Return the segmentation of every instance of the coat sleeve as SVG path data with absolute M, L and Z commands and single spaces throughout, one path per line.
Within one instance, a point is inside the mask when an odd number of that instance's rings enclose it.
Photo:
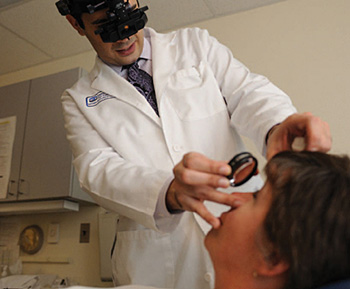
M 125 160 L 106 142 L 85 117 L 69 93 L 65 92 L 62 97 L 62 103 L 67 134 L 67 138 L 70 144 L 73 154 L 74 159 L 73 163 L 77 173 L 82 188 L 91 195 L 95 202 L 106 209 L 133 220 L 137 223 L 151 229 L 163 231 L 171 231 L 177 224 L 181 216 L 177 215 L 155 216 L 155 212 L 158 200 L 158 196 L 172 177 L 172 172 L 141 166 Z
M 231 120 L 231 125 L 236 128 L 239 133 L 253 140 L 259 151 L 264 155 L 266 154 L 265 138 L 270 128 L 286 119 L 290 115 L 297 112 L 290 99 L 284 92 L 269 81 L 266 77 L 250 72 L 248 68 L 239 61 L 234 58 L 230 50 L 208 34 L 204 29 L 200 37 L 202 41 L 205 39 L 203 47 L 206 47 L 207 60 L 210 65 L 217 80 L 222 93 L 226 101 Z

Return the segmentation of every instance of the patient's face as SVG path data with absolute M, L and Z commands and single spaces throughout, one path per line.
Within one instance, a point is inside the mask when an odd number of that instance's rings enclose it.
M 221 225 L 219 229 L 212 229 L 206 237 L 205 244 L 209 252 L 216 271 L 227 268 L 232 272 L 242 273 L 245 269 L 251 275 L 261 255 L 256 242 L 257 230 L 261 227 L 271 203 L 271 194 L 269 185 L 265 183 L 265 186 L 250 199 L 242 199 L 242 204 L 221 215 Z

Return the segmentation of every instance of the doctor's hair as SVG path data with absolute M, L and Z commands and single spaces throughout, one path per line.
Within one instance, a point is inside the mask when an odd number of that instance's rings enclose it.
M 264 222 L 263 230 L 267 241 L 281 259 L 289 264 L 287 280 L 284 289 L 305 288 L 314 288 L 338 280 L 350 278 L 350 160 L 348 156 L 339 156 L 316 152 L 308 152 L 283 152 L 276 155 L 270 160 L 265 168 L 267 183 L 271 184 L 272 198 L 271 206 Z
M 82 14 L 84 13 L 88 13 L 87 6 L 87 5 L 91 4 L 95 4 L 96 1 L 94 0 L 66 0 L 65 2 L 70 11 L 69 14 L 75 18 L 79 24 L 82 29 L 85 29 L 85 26 L 81 18 Z

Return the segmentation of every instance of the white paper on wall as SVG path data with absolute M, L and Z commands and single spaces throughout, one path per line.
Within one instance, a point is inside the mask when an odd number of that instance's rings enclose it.
M 8 185 L 10 176 L 11 164 L 13 145 L 15 137 L 16 125 L 16 115 L 11 117 L 3 118 L 0 119 L 0 198 L 6 198 L 7 194 Z

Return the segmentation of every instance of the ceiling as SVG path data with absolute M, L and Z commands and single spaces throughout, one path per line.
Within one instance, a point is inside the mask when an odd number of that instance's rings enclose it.
M 91 50 L 90 43 L 83 37 L 79 37 L 66 20 L 57 11 L 55 5 L 56 0 L 11 0 L 0 0 L 0 75 L 16 71 L 50 61 L 74 55 Z M 147 13 L 149 19 L 148 26 L 152 27 L 161 32 L 188 25 L 201 21 L 221 16 L 235 13 L 286 0 L 141 0 L 141 5 L 147 5 L 149 9 Z

